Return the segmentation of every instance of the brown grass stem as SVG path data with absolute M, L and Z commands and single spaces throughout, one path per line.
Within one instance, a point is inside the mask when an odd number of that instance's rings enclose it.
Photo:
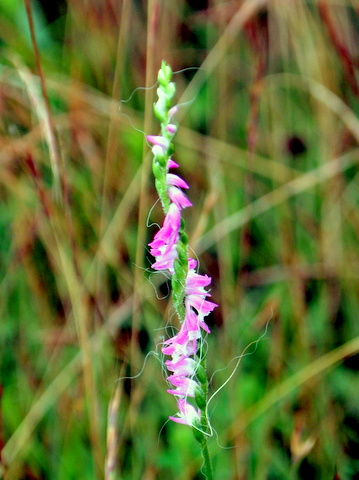
M 210 51 L 179 100 L 178 103 L 185 102 L 194 98 L 206 80 L 213 72 L 216 67 L 223 58 L 228 49 L 233 43 L 241 30 L 247 21 L 268 3 L 268 0 L 245 0 L 241 5 L 228 24 L 225 30 L 217 42 Z M 186 108 L 184 107 L 179 110 L 176 116 L 177 120 L 180 121 L 186 113 Z
M 40 54 L 37 42 L 36 37 L 32 13 L 31 10 L 30 0 L 25 0 L 26 13 L 27 15 L 32 43 L 34 51 L 38 74 L 39 77 L 44 104 L 45 113 L 44 118 L 46 127 L 51 163 L 54 180 L 54 187 L 55 195 L 61 198 L 63 194 L 61 182 L 61 165 L 60 156 L 55 134 L 54 128 L 47 91 L 45 79 L 42 68 Z

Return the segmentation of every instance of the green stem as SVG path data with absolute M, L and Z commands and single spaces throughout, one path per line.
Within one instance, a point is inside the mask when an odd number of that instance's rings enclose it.
M 196 424 L 194 424 L 192 429 L 194 436 L 200 445 L 202 457 L 203 457 L 203 466 L 204 474 L 207 480 L 213 480 L 213 473 L 212 464 L 209 453 L 207 441 L 207 436 L 203 432 L 208 431 L 208 422 L 206 414 L 203 408 L 201 417 L 201 421 Z
M 204 436 L 203 440 L 200 445 L 201 445 L 201 451 L 204 462 L 204 472 L 207 479 L 208 480 L 213 480 L 213 472 L 211 460 L 209 454 L 207 440 Z

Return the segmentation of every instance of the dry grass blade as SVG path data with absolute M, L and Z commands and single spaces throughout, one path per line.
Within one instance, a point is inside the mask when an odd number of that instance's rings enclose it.
M 357 337 L 332 351 L 313 361 L 284 381 L 280 383 L 265 395 L 260 401 L 245 412 L 241 416 L 230 428 L 229 439 L 235 441 L 236 435 L 238 435 L 253 421 L 283 399 L 297 388 L 309 381 L 318 375 L 324 376 L 328 371 L 346 358 L 356 354 L 359 350 L 359 337 Z
M 108 411 L 107 436 L 107 452 L 105 462 L 105 480 L 112 480 L 120 478 L 116 472 L 117 468 L 118 442 L 118 419 L 120 404 L 120 400 L 122 392 L 121 384 L 118 383 L 112 398 L 109 404 Z
M 61 190 L 61 181 L 60 156 L 56 139 L 50 108 L 49 99 L 42 67 L 41 65 L 40 54 L 37 43 L 33 19 L 30 2 L 29 0 L 25 0 L 25 6 L 29 24 L 32 43 L 34 50 L 43 100 L 43 105 L 40 109 L 40 103 L 38 100 L 35 105 L 39 105 L 39 118 L 44 119 L 45 129 L 45 137 L 48 141 L 51 164 L 53 172 L 55 188 L 55 193 L 58 197 L 64 193 Z M 29 77 L 25 76 L 25 83 Z
M 218 223 L 217 225 L 200 238 L 196 247 L 197 254 L 211 247 L 217 241 L 243 225 L 257 216 L 278 205 L 290 198 L 315 186 L 331 178 L 339 173 L 344 171 L 359 161 L 358 158 L 359 150 L 357 149 L 329 161 L 325 164 L 313 170 L 298 177 L 254 201 L 249 205 Z
M 216 44 L 211 50 L 181 97 L 178 103 L 181 103 L 193 99 L 197 94 L 201 87 L 209 76 L 210 76 L 236 38 L 246 22 L 260 10 L 267 5 L 268 0 L 245 0 L 234 15 Z M 181 108 L 177 115 L 178 120 L 179 122 L 186 112 L 186 108 Z

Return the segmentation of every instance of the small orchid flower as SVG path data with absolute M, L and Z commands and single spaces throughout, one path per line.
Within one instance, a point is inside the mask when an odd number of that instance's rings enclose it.
M 179 165 L 171 159 L 169 159 L 167 164 L 167 168 L 175 168 L 179 167 Z
M 182 179 L 178 176 L 174 174 L 167 174 L 166 179 L 168 185 L 172 185 L 178 187 L 188 189 L 189 187 L 187 183 Z
M 180 376 L 173 374 L 166 379 L 178 388 L 167 390 L 168 393 L 179 396 L 188 397 L 194 397 L 195 393 L 195 390 L 198 385 L 196 381 L 192 379 L 185 376 Z
M 179 375 L 186 375 L 190 376 L 195 374 L 195 372 L 197 364 L 193 358 L 182 356 L 180 359 L 176 361 L 172 360 L 168 360 L 165 362 L 166 366 L 169 371 L 175 372 Z
M 169 140 L 162 136 L 159 136 L 149 135 L 146 137 L 148 142 L 158 146 L 162 147 L 163 150 L 167 151 L 169 147 L 170 143 Z
M 168 124 L 166 127 L 167 132 L 168 132 L 173 135 L 177 132 L 177 128 L 176 125 L 172 124 Z
M 186 402 L 186 400 L 182 398 L 178 400 L 178 404 L 179 410 L 178 417 L 174 417 L 170 416 L 169 418 L 175 422 L 186 425 L 193 426 L 200 421 L 201 414 L 199 409 L 197 410 L 190 404 Z
M 178 188 L 172 186 L 168 188 L 168 195 L 170 199 L 180 210 L 187 207 L 192 206 L 192 204 L 188 199 L 184 193 Z

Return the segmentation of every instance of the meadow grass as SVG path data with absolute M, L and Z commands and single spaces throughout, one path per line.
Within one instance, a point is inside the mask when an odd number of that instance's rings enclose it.
M 169 286 L 164 275 L 153 273 L 147 245 L 163 220 L 151 173 L 151 152 L 144 135 L 159 133 L 151 108 L 156 97 L 155 80 L 163 58 L 173 67 L 179 105 L 175 157 L 181 165 L 180 174 L 191 186 L 188 195 L 194 206 L 184 213 L 194 255 L 198 255 L 201 272 L 212 276 L 212 298 L 219 306 L 208 320 L 213 333 L 208 339 L 207 369 L 211 380 L 209 411 L 214 436 L 208 441 L 216 479 L 355 479 L 359 474 L 358 393 L 359 312 L 358 53 L 358 2 L 354 0 L 259 0 L 203 2 L 203 9 L 195 9 L 190 1 L 88 1 L 56 2 L 57 12 L 44 11 L 38 2 L 0 0 L 0 301 L 0 396 L 0 477 L 7 479 L 197 480 L 203 478 L 200 451 L 189 428 L 166 421 L 177 409 L 167 392 L 160 345 L 178 326 L 168 299 Z

